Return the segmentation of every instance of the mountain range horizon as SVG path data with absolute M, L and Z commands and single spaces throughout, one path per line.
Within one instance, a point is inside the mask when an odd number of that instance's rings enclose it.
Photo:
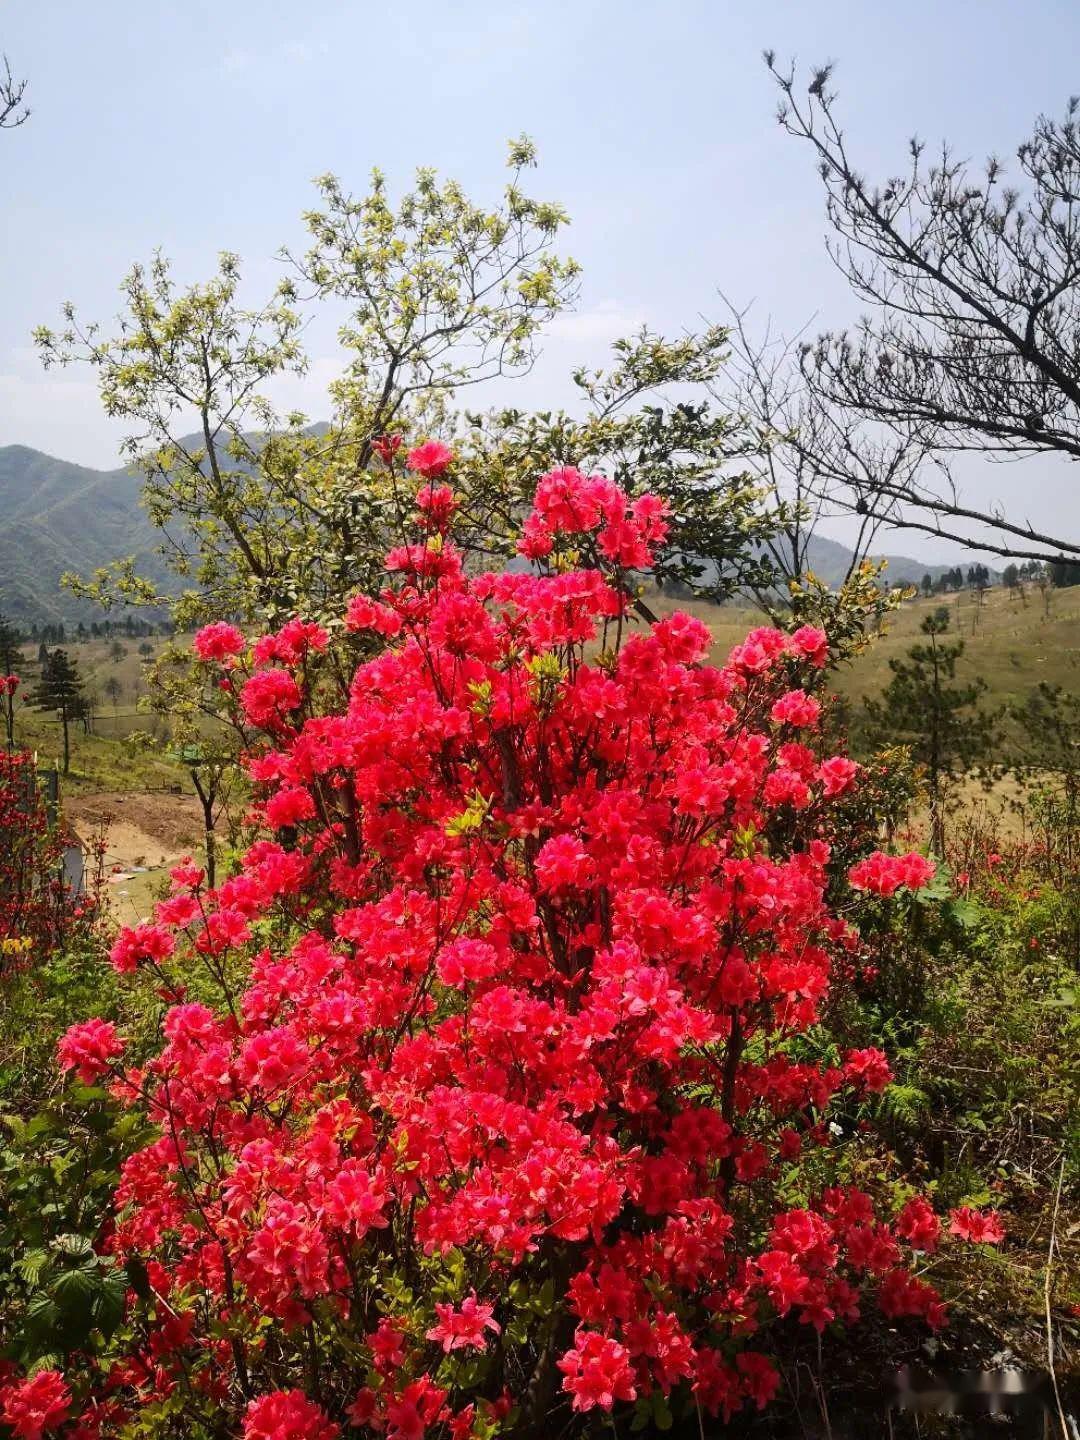
M 0 612 L 19 625 L 89 622 L 100 616 L 100 608 L 62 588 L 61 577 L 69 572 L 87 575 L 115 560 L 134 555 L 137 571 L 167 591 L 176 581 L 158 551 L 161 537 L 140 506 L 141 477 L 126 464 L 105 470 L 68 461 L 23 444 L 0 446 L 0 508 L 6 519 L 0 538 Z M 853 551 L 835 538 L 815 534 L 808 545 L 811 568 L 826 584 L 837 585 L 845 574 Z M 925 573 L 936 579 L 965 560 L 961 551 L 953 563 L 931 562 L 877 548 L 871 558 L 887 561 L 889 579 L 919 582 Z

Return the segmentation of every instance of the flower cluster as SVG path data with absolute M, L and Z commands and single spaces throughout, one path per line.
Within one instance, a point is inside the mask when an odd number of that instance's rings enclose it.
M 36 1372 L 32 1378 L 0 1385 L 0 1418 L 18 1440 L 40 1440 L 45 1433 L 59 1425 L 68 1417 L 71 1395 L 62 1375 L 54 1370 L 43 1369 Z
M 50 815 L 39 784 L 34 758 L 24 751 L 0 752 L 0 977 L 16 964 L 24 964 L 35 952 L 43 956 L 59 945 L 78 923 L 77 909 L 88 915 L 94 904 L 89 900 L 77 906 L 63 884 L 61 867 L 65 836 Z
M 265 833 L 216 891 L 195 866 L 180 866 L 153 922 L 120 933 L 111 960 L 167 997 L 159 1045 L 144 1065 L 124 1067 L 118 1033 L 100 1020 L 75 1027 L 61 1043 L 61 1062 L 90 1077 L 112 1070 L 115 1094 L 156 1121 L 159 1138 L 125 1161 L 110 1244 L 119 1263 L 147 1277 L 129 1315 L 131 1353 L 108 1373 L 82 1420 L 87 1435 L 111 1434 L 165 1397 L 176 1425 L 241 1433 L 248 1440 L 331 1440 L 347 1425 L 395 1440 L 563 1429 L 568 1413 L 650 1402 L 655 1391 L 715 1416 L 769 1403 L 779 1379 L 768 1354 L 770 1326 L 787 1320 L 820 1332 L 871 1307 L 941 1325 L 940 1300 L 910 1269 L 940 1238 L 933 1212 L 913 1202 L 891 1223 L 861 1190 L 830 1185 L 830 1102 L 882 1089 L 890 1075 L 880 1050 L 854 1050 L 831 1065 L 808 1060 L 799 1036 L 820 1021 L 836 965 L 858 948 L 857 931 L 825 899 L 838 877 L 830 837 L 837 799 L 859 784 L 859 767 L 813 746 L 821 707 L 804 685 L 828 655 L 822 631 L 755 630 L 721 668 L 708 665 L 709 630 L 687 615 L 637 627 L 625 571 L 645 568 L 665 533 L 664 505 L 568 468 L 542 477 L 521 549 L 539 564 L 525 573 L 469 574 L 450 540 L 449 450 L 430 442 L 407 456 L 421 482 L 418 532 L 390 553 L 386 590 L 351 604 L 343 644 L 364 655 L 335 704 L 325 630 L 295 621 L 251 650 L 229 625 L 200 632 L 197 653 L 227 671 L 239 725 L 262 732 L 247 760 Z M 883 895 L 933 873 L 921 858 L 873 856 L 852 872 L 852 884 Z M 776 1200 L 808 1151 L 823 1185 L 795 1209 Z M 594 559 L 586 568 L 542 564 L 565 541 Z M 205 972 L 195 1000 L 186 988 L 192 966 Z

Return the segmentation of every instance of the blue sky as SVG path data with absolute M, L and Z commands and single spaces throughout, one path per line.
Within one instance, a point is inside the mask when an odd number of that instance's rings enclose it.
M 540 367 L 516 389 L 520 403 L 560 403 L 569 396 L 564 377 L 575 363 L 601 360 L 607 341 L 640 321 L 672 333 L 721 316 L 717 287 L 795 330 L 816 313 L 829 327 L 853 319 L 852 301 L 824 253 L 821 191 L 808 153 L 774 123 L 775 94 L 759 57 L 765 45 L 808 62 L 832 58 L 851 147 L 870 174 L 900 167 L 912 131 L 980 158 L 992 150 L 1009 157 L 1039 111 L 1058 112 L 1079 83 L 1080 7 L 1065 0 L 906 0 L 905 4 L 731 0 L 529 0 L 525 3 L 220 0 L 12 0 L 0 10 L 0 45 L 30 82 L 31 121 L 0 139 L 5 224 L 0 246 L 0 443 L 25 443 L 89 465 L 115 464 L 119 431 L 102 416 L 88 375 L 41 373 L 28 333 L 72 298 L 86 317 L 108 319 L 117 309 L 117 285 L 128 264 L 162 246 L 185 281 L 204 278 L 221 248 L 241 254 L 253 299 L 275 283 L 279 246 L 302 243 L 301 211 L 312 201 L 311 177 L 329 169 L 360 190 L 372 165 L 403 181 L 417 164 L 433 165 L 489 199 L 503 182 L 504 140 L 526 130 L 540 146 L 533 191 L 563 202 L 574 219 L 565 246 L 585 267 L 579 313 L 557 323 Z M 1048 472 L 1034 482 L 1024 466 L 1024 499 L 1033 520 L 1080 516 L 1074 483 Z M 287 397 L 318 417 L 322 385 L 334 368 L 332 340 L 316 332 L 312 377 Z M 982 495 L 1015 493 L 1020 471 L 981 467 L 973 480 Z M 944 548 L 911 540 L 929 558 Z

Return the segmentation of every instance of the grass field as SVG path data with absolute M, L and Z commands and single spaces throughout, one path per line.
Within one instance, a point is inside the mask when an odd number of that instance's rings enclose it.
M 986 703 L 989 707 L 1021 701 L 1035 685 L 1045 681 L 1073 690 L 1080 689 L 1080 586 L 1052 592 L 1049 615 L 1043 615 L 1043 602 L 1037 591 L 1028 593 L 1026 606 L 1001 587 L 986 591 L 981 607 L 973 593 L 908 601 L 889 619 L 885 633 L 835 675 L 836 689 L 853 700 L 880 693 L 890 678 L 888 659 L 902 655 L 918 638 L 919 626 L 928 613 L 944 604 L 949 611 L 951 638 L 963 638 L 966 650 L 958 665 L 958 678 L 982 677 L 988 685 Z M 687 609 L 708 623 L 716 641 L 711 658 L 719 664 L 750 628 L 763 622 L 759 612 L 749 607 L 723 606 L 650 597 L 650 605 L 665 612 Z
M 64 783 L 67 791 L 74 794 L 129 790 L 163 790 L 178 783 L 184 776 L 163 754 L 135 752 L 122 739 L 136 729 L 152 733 L 164 744 L 168 731 L 161 717 L 137 711 L 138 702 L 145 694 L 144 665 L 154 657 L 139 655 L 139 644 L 150 644 L 155 655 L 166 642 L 156 637 L 146 641 L 122 638 L 123 658 L 113 659 L 110 639 L 71 640 L 63 646 L 75 664 L 94 703 L 95 733 L 86 736 L 80 723 L 70 725 L 71 773 Z M 62 728 L 53 715 L 21 704 L 17 707 L 16 742 L 38 753 L 42 767 L 59 766 L 62 755 Z M 33 689 L 38 675 L 36 647 L 28 645 L 24 650 L 24 695 Z M 106 682 L 115 677 L 121 689 L 115 705 L 106 694 Z

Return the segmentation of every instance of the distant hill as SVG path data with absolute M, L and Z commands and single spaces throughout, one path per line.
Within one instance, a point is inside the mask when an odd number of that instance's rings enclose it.
M 815 535 L 808 542 L 807 553 L 810 567 L 820 580 L 831 586 L 839 585 L 846 575 L 852 555 L 850 548 L 829 538 Z M 934 564 L 902 555 L 897 555 L 874 550 L 869 557 L 875 561 L 887 561 L 886 580 L 893 585 L 908 579 L 917 586 L 927 572 L 934 581 L 958 564 L 966 571 L 968 562 L 959 557 L 952 565 Z M 996 572 L 991 572 L 996 580 Z
M 90 621 L 100 616 L 95 607 L 72 596 L 60 586 L 61 575 L 69 570 L 85 576 L 119 558 L 134 554 L 140 572 L 164 587 L 170 576 L 156 550 L 159 537 L 139 505 L 141 479 L 126 468 L 103 471 L 75 465 L 21 445 L 0 448 L 0 611 L 22 624 Z M 843 544 L 824 537 L 812 538 L 809 553 L 812 569 L 826 584 L 837 585 L 846 573 L 851 553 Z M 909 557 L 876 555 L 888 559 L 888 578 L 894 582 L 908 578 L 917 584 L 926 572 L 935 578 L 950 567 L 930 564 Z
M 86 575 L 113 560 L 134 554 L 142 572 L 158 583 L 166 578 L 162 560 L 154 553 L 158 537 L 138 502 L 142 482 L 127 469 L 95 470 L 60 460 L 26 446 L 0 446 L 0 611 L 21 624 L 89 621 L 101 615 L 94 605 L 78 600 L 60 587 L 61 576 L 69 570 Z

